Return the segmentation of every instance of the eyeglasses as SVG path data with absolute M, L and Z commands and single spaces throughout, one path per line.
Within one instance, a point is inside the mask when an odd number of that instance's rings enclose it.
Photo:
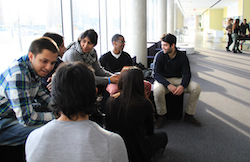
M 124 41 L 115 41 L 123 44 L 127 43 Z

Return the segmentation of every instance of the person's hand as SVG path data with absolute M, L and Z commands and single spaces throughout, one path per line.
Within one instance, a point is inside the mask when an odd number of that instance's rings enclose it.
M 173 95 L 174 93 L 177 88 L 177 87 L 171 84 L 170 83 L 167 87 L 171 93 L 172 91 Z
M 112 83 L 117 84 L 119 79 L 119 75 L 114 75 L 110 77 L 111 84 Z
M 184 87 L 181 85 L 179 85 L 176 89 L 173 94 L 175 95 L 179 95 L 178 96 L 182 94 L 184 90 Z
M 47 79 L 48 80 L 46 81 L 50 83 L 46 86 L 49 91 L 51 91 L 52 87 L 52 77 L 50 77 Z

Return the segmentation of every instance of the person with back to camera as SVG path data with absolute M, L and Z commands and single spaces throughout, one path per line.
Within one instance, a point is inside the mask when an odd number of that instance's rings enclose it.
M 149 162 L 153 156 L 156 152 L 162 154 L 168 141 L 167 134 L 163 132 L 154 133 L 153 113 L 153 109 L 151 101 L 146 98 L 144 93 L 143 74 L 141 70 L 137 67 L 126 67 L 121 73 L 120 77 L 118 82 L 119 92 L 110 97 L 106 104 L 107 112 L 106 121 L 106 125 L 108 130 L 116 132 L 122 136 L 125 142 L 127 148 L 129 161 L 132 162 Z
M 228 52 L 231 52 L 229 48 L 230 46 L 233 42 L 231 35 L 232 35 L 232 26 L 233 20 L 231 17 L 228 21 L 228 25 L 227 25 L 226 29 L 228 33 L 227 32 L 228 37 L 228 41 L 226 49 Z
M 240 32 L 239 19 L 236 19 L 234 25 L 233 23 L 232 32 L 232 38 L 234 43 L 233 50 L 232 48 L 233 53 L 238 53 L 236 52 L 242 53 L 239 49 L 239 40 L 238 40 Z
M 64 62 L 62 61 L 62 57 L 66 49 L 64 45 L 64 40 L 63 36 L 60 35 L 56 33 L 47 32 L 42 36 L 47 37 L 48 37 L 54 40 L 56 43 L 59 49 L 57 61 L 54 67 L 54 68 L 46 77 L 42 78 L 42 84 L 43 86 L 47 91 L 49 94 L 51 90 L 51 84 L 52 76 L 55 72 L 60 63 Z
M 50 97 L 45 91 L 42 87 L 41 82 L 41 78 L 47 76 L 51 71 L 54 67 L 58 56 L 58 48 L 55 42 L 51 39 L 47 37 L 43 37 L 33 41 L 30 46 L 28 54 L 23 56 L 14 62 L 1 74 L 0 78 L 0 145 L 15 146 L 24 144 L 27 137 L 30 132 L 46 123 L 51 120 L 55 118 L 54 114 L 49 110 L 52 109 L 52 102 Z M 38 102 L 41 106 L 36 106 Z M 40 112 L 42 108 L 44 112 Z
M 63 56 L 62 60 L 65 62 L 68 62 L 81 61 L 85 63 L 93 68 L 95 72 L 95 79 L 98 87 L 99 86 L 105 86 L 110 83 L 115 83 L 115 85 L 118 81 L 118 76 L 114 75 L 110 72 L 105 70 L 101 67 L 97 58 L 96 49 L 95 51 L 94 47 L 97 43 L 98 36 L 96 32 L 92 29 L 88 29 L 90 30 L 87 30 L 79 36 L 78 40 L 70 44 Z
M 73 63 L 63 63 L 58 67 L 57 72 L 52 81 L 52 92 L 51 90 L 52 100 L 55 104 L 54 113 L 61 116 L 57 119 L 53 120 L 42 127 L 30 133 L 26 142 L 25 149 L 27 162 L 42 162 L 46 161 L 53 162 L 73 162 L 86 161 L 90 162 L 95 161 L 124 162 L 128 161 L 127 151 L 123 139 L 118 134 L 108 131 L 102 128 L 96 123 L 89 120 L 89 115 L 93 112 L 96 99 L 96 91 L 94 74 L 83 62 L 75 62 Z
M 153 92 L 157 113 L 159 116 L 155 124 L 156 128 L 161 128 L 166 121 L 165 115 L 167 112 L 166 104 L 165 95 L 170 92 L 174 95 L 181 95 L 184 91 L 190 93 L 188 98 L 187 107 L 185 112 L 184 121 L 188 122 L 197 126 L 201 126 L 201 123 L 192 116 L 195 114 L 197 102 L 201 91 L 199 84 L 191 80 L 191 73 L 189 63 L 187 56 L 176 48 L 176 37 L 171 34 L 164 34 L 161 39 L 161 45 L 163 50 L 159 51 L 156 55 L 154 60 L 153 75 L 155 80 L 154 83 L 154 88 Z

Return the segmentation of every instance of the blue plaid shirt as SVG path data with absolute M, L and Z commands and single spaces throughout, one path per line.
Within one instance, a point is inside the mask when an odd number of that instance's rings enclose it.
M 51 108 L 51 104 L 52 104 L 50 96 L 46 94 L 44 90 L 41 85 L 41 77 L 36 74 L 29 60 L 28 55 L 26 55 L 15 61 L 0 75 L 0 117 L 4 117 L 8 116 L 12 117 L 14 116 L 18 119 L 19 123 L 25 126 L 30 126 L 45 123 L 53 119 L 54 119 L 54 115 L 50 112 L 37 112 L 33 109 L 32 102 L 34 101 L 35 97 L 39 103 L 44 106 Z

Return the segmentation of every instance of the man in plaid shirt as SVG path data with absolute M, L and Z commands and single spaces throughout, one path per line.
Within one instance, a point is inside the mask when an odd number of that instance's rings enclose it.
M 34 129 L 51 120 L 56 117 L 49 110 L 52 105 L 50 96 L 46 94 L 45 90 L 41 87 L 41 77 L 45 77 L 53 69 L 58 57 L 58 48 L 54 41 L 50 38 L 46 37 L 42 37 L 33 41 L 30 46 L 28 55 L 26 55 L 13 62 L 0 76 L 0 145 L 9 145 L 14 146 L 24 144 L 26 138 L 30 132 Z M 48 110 L 48 111 L 39 112 L 39 107 L 42 107 Z M 38 104 L 39 106 L 34 106 Z

